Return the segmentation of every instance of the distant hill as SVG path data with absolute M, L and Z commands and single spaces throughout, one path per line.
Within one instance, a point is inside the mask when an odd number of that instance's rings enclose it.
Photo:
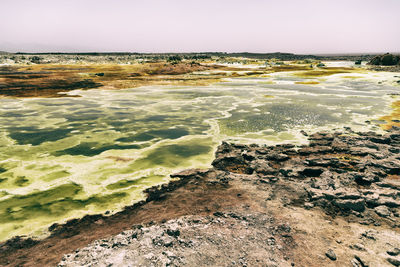
M 303 55 L 288 53 L 283 53 L 279 52 L 273 53 L 255 53 L 243 52 L 241 53 L 230 53 L 226 54 L 227 56 L 236 57 L 254 58 L 257 59 L 271 59 L 273 58 L 283 60 L 293 60 L 312 59 L 320 59 L 321 57 L 313 55 Z
M 321 58 L 320 56 L 310 55 L 301 55 L 289 53 L 283 53 L 279 52 L 271 53 L 263 53 L 237 52 L 233 53 L 219 52 L 209 52 L 187 53 L 145 53 L 123 52 L 94 52 L 72 53 L 66 53 L 62 52 L 58 53 L 54 52 L 46 53 L 29 53 L 19 52 L 15 54 L 48 55 L 86 55 L 97 56 L 112 55 L 116 56 L 131 55 L 156 55 L 160 56 L 175 55 L 189 56 L 196 55 L 223 56 L 221 57 L 239 57 L 259 59 L 271 59 L 273 58 L 283 60 L 309 59 L 317 59 Z
M 272 59 L 276 59 L 284 61 L 312 59 L 319 60 L 344 60 L 359 61 L 357 60 L 367 61 L 371 60 L 377 54 L 363 54 L 359 53 L 347 54 L 318 54 L 314 55 L 308 54 L 298 54 L 278 52 L 270 53 L 262 53 L 240 52 L 229 53 L 225 52 L 204 52 L 182 53 L 148 53 L 126 52 L 82 52 L 78 53 L 62 52 L 33 53 L 23 52 L 12 53 L 4 52 L 0 52 L 0 54 L 32 55 L 65 55 L 88 56 L 130 56 L 128 55 L 143 57 L 157 57 L 166 58 L 170 56 L 178 55 L 183 58 L 189 59 L 202 58 L 209 58 L 213 56 L 222 57 L 236 57 L 265 60 Z

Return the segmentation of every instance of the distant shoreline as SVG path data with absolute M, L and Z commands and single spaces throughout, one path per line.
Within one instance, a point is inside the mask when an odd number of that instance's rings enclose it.
M 161 56 L 177 55 L 186 56 L 202 55 L 224 57 L 238 57 L 260 59 L 270 59 L 274 58 L 282 60 L 316 59 L 321 60 L 366 60 L 383 53 L 335 53 L 331 54 L 327 53 L 315 54 L 301 54 L 280 52 L 268 53 L 237 52 L 186 52 L 182 53 L 176 52 L 154 53 L 148 52 L 144 53 L 136 52 L 75 52 L 12 52 L 0 51 L 0 55 L 4 54 L 13 55 L 65 55 L 108 56 L 106 55 L 115 56 L 126 56 L 130 55 L 143 56 L 150 56 L 154 55 Z M 400 54 L 400 53 L 393 53 L 391 54 Z

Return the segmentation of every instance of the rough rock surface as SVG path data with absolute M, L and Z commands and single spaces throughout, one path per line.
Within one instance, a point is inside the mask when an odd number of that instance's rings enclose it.
M 400 64 L 400 56 L 391 54 L 390 53 L 386 53 L 386 54 L 376 56 L 371 59 L 368 64 L 373 65 L 379 65 L 390 66 Z
M 252 196 L 259 204 L 258 209 L 241 207 L 215 213 L 210 216 L 189 216 L 150 226 L 137 226 L 109 239 L 95 241 L 89 246 L 65 256 L 59 266 L 90 265 L 95 263 L 101 266 L 209 266 L 330 266 L 382 266 L 390 264 L 397 266 L 400 241 L 399 227 L 400 185 L 400 134 L 396 129 L 382 136 L 374 133 L 363 133 L 348 135 L 337 133 L 317 133 L 309 136 L 310 144 L 306 146 L 280 145 L 275 146 L 241 145 L 224 143 L 218 147 L 212 169 L 201 174 L 209 183 L 228 187 L 238 185 L 252 192 Z M 278 216 L 279 210 L 291 218 Z M 312 236 L 303 236 L 305 231 Z
M 251 214 L 227 213 L 218 212 L 211 216 L 187 216 L 158 225 L 145 226 L 139 225 L 107 240 L 97 240 L 91 246 L 78 250 L 74 253 L 65 256 L 59 266 L 91 266 L 95 264 L 99 266 L 226 266 L 291 266 L 290 256 L 285 253 L 291 245 L 291 230 L 289 226 L 277 222 L 271 217 L 263 213 Z
M 173 175 L 174 181 L 167 185 L 147 189 L 148 198 L 119 217 L 96 216 L 52 227 L 53 235 L 58 237 L 57 242 L 76 242 L 65 255 L 58 258 L 58 266 L 398 266 L 400 259 L 400 130 L 395 128 L 383 135 L 375 133 L 334 133 L 322 132 L 309 135 L 310 144 L 298 147 L 289 144 L 272 146 L 231 144 L 223 142 L 218 148 L 210 170 L 189 170 Z M 5 265 L 15 266 L 19 265 L 34 266 L 20 250 L 3 245 L 3 251 L 7 251 Z M 103 233 L 124 220 L 128 221 L 118 235 Z M 41 246 L 43 242 L 33 243 L 26 251 L 32 253 Z M 55 252 L 64 251 L 54 243 Z M 173 211 L 172 216 L 161 217 Z M 79 243 L 84 238 L 89 241 Z M 43 261 L 41 265 L 51 265 Z

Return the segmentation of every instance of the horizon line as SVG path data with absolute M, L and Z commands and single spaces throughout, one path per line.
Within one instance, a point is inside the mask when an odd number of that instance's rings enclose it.
M 372 55 L 389 53 L 392 54 L 400 54 L 400 51 L 396 52 L 392 51 L 388 51 L 360 52 L 332 52 L 320 53 L 322 52 L 316 53 L 304 53 L 282 52 L 278 51 L 274 52 L 253 52 L 245 51 L 235 52 L 213 51 L 204 51 L 198 52 L 200 51 L 194 52 L 196 51 L 188 52 L 139 52 L 117 51 L 82 51 L 78 52 L 78 51 L 74 52 L 68 51 L 47 51 L 43 52 L 25 51 L 10 52 L 4 50 L 0 50 L 0 53 L 17 54 L 261 54 L 259 55 L 267 54 L 282 54 L 305 55 Z

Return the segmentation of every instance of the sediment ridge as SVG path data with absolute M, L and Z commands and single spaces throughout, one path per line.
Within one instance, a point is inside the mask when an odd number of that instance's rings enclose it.
M 347 129 L 343 132 L 320 132 L 308 135 L 309 144 L 301 146 L 286 144 L 272 146 L 231 144 L 224 142 L 218 147 L 211 169 L 205 170 L 193 169 L 174 174 L 170 183 L 146 189 L 147 199 L 134 205 L 115 215 L 88 215 L 81 219 L 72 220 L 63 225 L 56 224 L 50 227 L 51 236 L 43 240 L 17 237 L 0 245 L 0 265 L 7 266 L 209 266 L 400 266 L 400 128 L 394 127 L 382 135 L 374 132 L 360 133 Z

